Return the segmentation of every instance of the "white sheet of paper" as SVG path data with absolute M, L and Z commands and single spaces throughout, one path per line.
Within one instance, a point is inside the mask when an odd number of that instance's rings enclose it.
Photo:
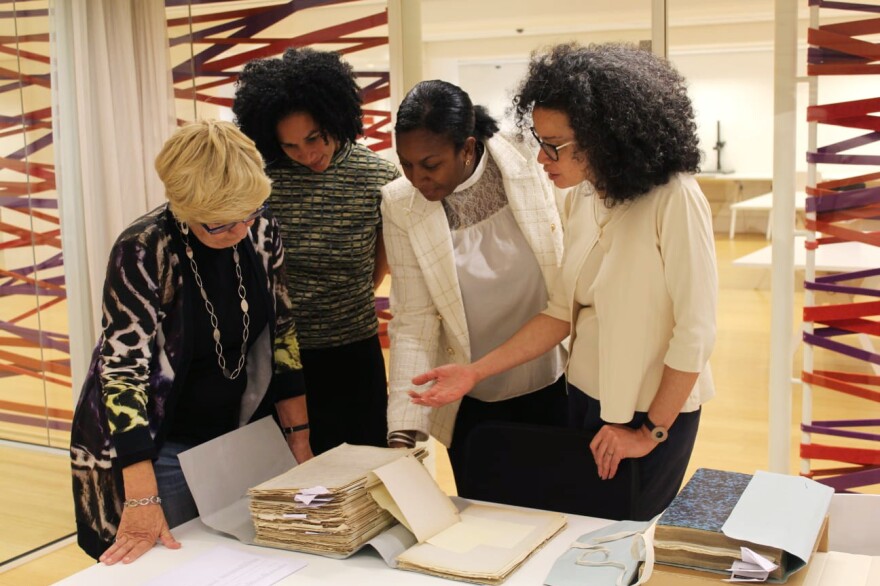
M 724 581 L 728 582 L 765 582 L 769 576 L 769 572 L 756 564 L 737 560 L 733 562 L 732 566 L 729 570 L 732 576 Z
M 185 584 L 189 586 L 270 586 L 306 566 L 306 562 L 284 558 L 268 557 L 221 546 L 217 546 L 197 557 L 159 576 L 147 583 L 147 586 L 165 586 L 169 584 Z
M 741 556 L 744 563 L 757 566 L 764 571 L 769 573 L 778 568 L 778 565 L 776 564 L 747 547 L 741 546 Z
M 446 550 L 463 553 L 481 545 L 491 545 L 495 547 L 512 548 L 529 535 L 533 528 L 532 526 L 493 519 L 488 519 L 470 516 L 466 512 L 461 514 L 461 521 L 428 539 L 427 543 Z
M 748 485 L 722 528 L 723 534 L 734 539 L 780 548 L 806 562 L 810 558 L 827 512 L 834 489 L 804 477 L 757 471 Z
M 297 465 L 277 425 L 270 416 L 260 420 L 185 451 L 179 455 L 180 464 L 203 521 L 209 526 L 224 533 L 232 535 L 246 543 L 252 543 L 254 536 L 254 531 L 247 508 L 247 489 L 291 469 Z
M 444 494 L 425 467 L 412 456 L 407 456 L 375 469 L 372 473 L 381 480 L 407 521 L 405 525 L 410 529 L 420 543 L 458 522 L 459 518 L 458 510 L 448 496 Z

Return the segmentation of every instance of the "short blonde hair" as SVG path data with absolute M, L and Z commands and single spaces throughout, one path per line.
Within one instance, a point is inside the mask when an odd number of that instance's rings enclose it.
M 172 212 L 179 221 L 190 223 L 198 222 L 208 224 L 233 222 L 248 216 L 264 203 L 271 191 L 271 181 L 265 174 L 263 160 L 254 143 L 230 122 L 214 120 L 202 120 L 182 126 L 166 141 L 155 161 L 155 168 L 165 187 L 165 194 Z

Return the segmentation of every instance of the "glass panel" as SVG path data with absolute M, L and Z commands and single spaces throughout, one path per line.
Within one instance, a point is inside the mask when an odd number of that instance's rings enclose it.
M 5 4 L 0 13 L 0 60 L 0 193 L 0 398 L 0 439 L 64 448 L 68 445 L 72 411 L 66 309 L 52 137 L 48 0 L 31 0 Z M 69 465 L 65 452 L 0 446 L 0 473 L 2 479 L 4 533 L 13 538 L 0 541 L 0 563 L 67 536 L 74 532 Z M 41 510 L 38 521 L 19 512 L 24 510 Z
M 52 142 L 49 49 L 48 0 L 15 3 L 13 10 L 0 12 L 5 63 L 0 69 L 0 110 L 4 123 L 0 133 L 0 184 L 4 193 L 0 198 L 0 297 L 3 301 L 0 311 L 0 438 L 63 447 L 69 443 L 71 401 L 66 308 Z
M 362 1 L 315 0 L 307 3 L 249 2 L 232 1 L 166 0 L 171 58 L 173 69 L 178 123 L 201 118 L 216 118 L 232 120 L 231 106 L 237 74 L 246 62 L 256 58 L 280 56 L 287 47 L 310 46 L 316 49 L 340 51 L 354 68 L 364 91 L 364 143 L 379 153 L 391 148 L 388 30 L 386 6 L 372 0 Z

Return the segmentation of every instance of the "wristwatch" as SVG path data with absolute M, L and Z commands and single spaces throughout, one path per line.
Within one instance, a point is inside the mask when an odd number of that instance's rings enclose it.
M 652 439 L 657 443 L 664 442 L 668 437 L 668 430 L 666 427 L 655 425 L 646 414 L 644 421 L 644 425 L 647 429 Z

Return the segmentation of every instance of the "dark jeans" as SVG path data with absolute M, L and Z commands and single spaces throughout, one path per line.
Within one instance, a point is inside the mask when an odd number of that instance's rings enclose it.
M 480 423 L 491 421 L 497 421 L 566 427 L 568 402 L 564 377 L 560 377 L 557 381 L 546 387 L 530 393 L 498 402 L 485 402 L 466 396 L 462 400 L 456 419 L 452 441 L 448 451 L 451 465 L 456 484 L 460 486 L 465 470 L 465 460 L 468 434 Z
M 640 489 L 639 499 L 635 506 L 633 520 L 649 520 L 664 510 L 680 489 L 689 461 L 697 435 L 701 411 L 697 411 L 679 414 L 670 430 L 667 440 L 657 445 L 649 454 L 638 459 L 638 473 Z M 569 385 L 569 419 L 571 427 L 596 432 L 607 423 L 600 419 L 600 402 L 587 395 L 573 385 Z M 634 429 L 641 427 L 647 414 L 643 412 L 636 412 L 632 420 L 625 424 Z
M 199 513 L 182 471 L 178 457 L 179 453 L 188 449 L 193 446 L 166 441 L 162 446 L 153 465 L 157 481 L 159 495 L 162 500 L 162 506 L 169 528 L 175 527 L 198 516 Z
M 387 447 L 387 385 L 384 359 L 377 335 L 361 341 L 333 348 L 300 350 L 306 387 L 306 396 L 310 427 L 310 444 L 315 456 L 343 443 Z

